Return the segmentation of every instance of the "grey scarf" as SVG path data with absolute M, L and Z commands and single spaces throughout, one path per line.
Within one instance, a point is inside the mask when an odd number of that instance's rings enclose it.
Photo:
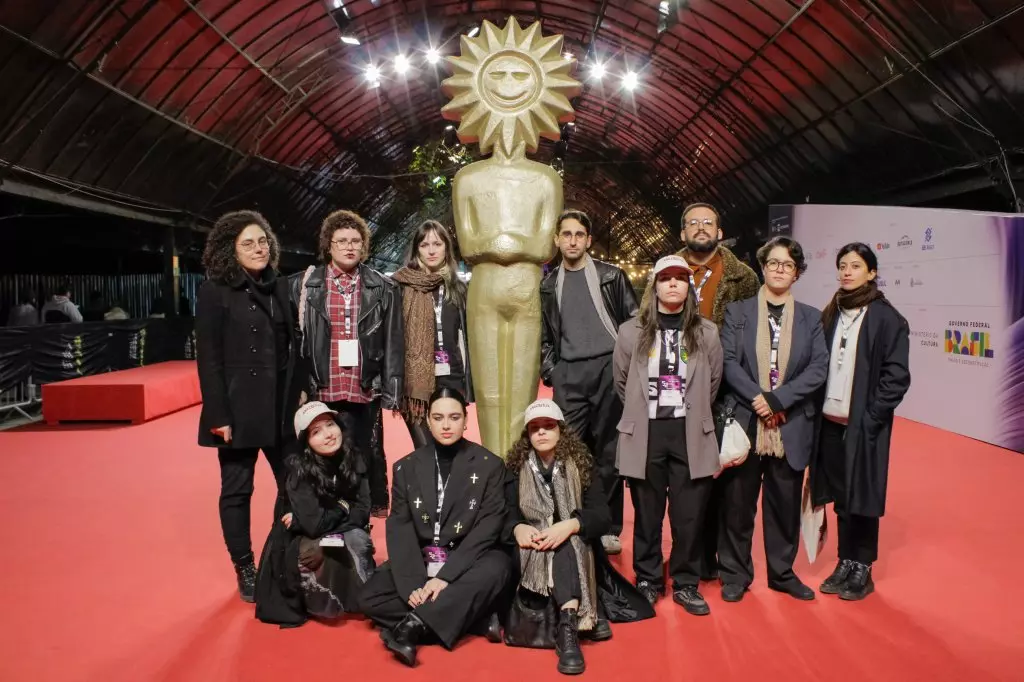
M 584 254 L 584 270 L 589 291 L 599 318 L 602 324 L 613 339 L 617 339 L 617 329 L 607 312 L 600 291 L 600 284 L 596 268 L 589 254 Z M 556 298 L 559 311 L 561 311 L 562 295 L 565 269 L 563 265 L 558 268 L 556 279 Z
M 559 460 L 555 462 L 552 475 L 553 498 L 547 486 L 540 479 L 540 466 L 535 452 L 531 451 L 528 459 L 521 467 L 519 477 L 519 506 L 524 518 L 535 528 L 542 531 L 552 525 L 556 506 L 560 519 L 570 519 L 573 511 L 580 508 L 582 495 L 579 473 L 574 463 L 568 460 Z M 569 539 L 575 554 L 582 592 L 579 610 L 579 630 L 587 631 L 595 626 L 597 615 L 596 575 L 592 550 L 577 534 Z M 549 595 L 553 584 L 553 563 L 554 551 L 541 551 L 519 548 L 522 571 L 521 586 L 538 594 Z

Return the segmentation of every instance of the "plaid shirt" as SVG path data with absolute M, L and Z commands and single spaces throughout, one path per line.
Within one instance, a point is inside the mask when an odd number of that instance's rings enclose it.
M 342 273 L 332 263 L 326 267 L 325 275 L 326 297 L 326 307 L 331 330 L 331 343 L 329 377 L 328 385 L 320 390 L 319 399 L 324 402 L 346 401 L 356 403 L 369 403 L 373 398 L 372 391 L 362 389 L 360 383 L 361 367 L 341 367 L 339 361 L 338 344 L 339 340 L 358 339 L 358 320 L 360 312 L 361 281 L 356 270 L 354 275 Z M 350 333 L 346 334 L 345 327 L 345 302 L 342 292 L 352 292 L 349 313 L 351 324 Z

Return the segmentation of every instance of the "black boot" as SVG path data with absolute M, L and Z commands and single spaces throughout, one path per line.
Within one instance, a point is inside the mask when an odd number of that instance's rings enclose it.
M 588 641 L 597 642 L 606 641 L 612 638 L 612 630 L 609 621 L 605 618 L 598 617 L 593 628 L 589 631 L 583 631 L 579 633 L 580 639 Z
M 479 635 L 487 639 L 491 643 L 502 643 L 502 634 L 500 621 L 496 612 L 493 612 L 478 621 L 470 630 L 471 634 Z
M 850 574 L 853 567 L 853 562 L 848 559 L 840 559 L 831 575 L 822 582 L 819 588 L 820 592 L 826 594 L 838 594 L 845 584 Z
M 557 668 L 560 673 L 570 675 L 583 673 L 585 669 L 585 663 L 579 642 L 578 633 L 578 613 L 576 609 L 561 609 L 556 640 L 556 652 L 558 656 L 558 663 Z
M 863 599 L 874 591 L 874 584 L 871 575 L 871 565 L 857 562 L 852 562 L 853 566 L 845 584 L 841 589 L 839 593 L 840 598 L 844 600 L 855 601 Z
M 396 658 L 407 666 L 413 667 L 416 663 L 417 646 L 426 632 L 426 626 L 416 614 L 410 613 L 392 630 L 383 630 L 380 635 L 387 649 L 391 651 Z
M 255 597 L 256 576 L 257 574 L 251 554 L 248 559 L 234 565 L 238 586 L 239 595 L 242 600 L 249 603 L 254 603 Z

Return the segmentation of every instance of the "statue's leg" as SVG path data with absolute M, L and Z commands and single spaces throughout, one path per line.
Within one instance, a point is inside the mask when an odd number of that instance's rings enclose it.
M 509 339 L 507 343 L 512 348 L 507 399 L 506 442 L 508 448 L 518 438 L 524 425 L 522 419 L 524 411 L 537 397 L 540 372 L 541 311 L 539 293 L 541 272 L 538 266 L 523 265 L 518 266 L 516 286 L 525 291 L 533 291 L 533 295 L 522 299 L 508 325 Z
M 500 267 L 482 263 L 474 269 L 467 296 L 467 323 L 469 327 L 468 342 L 476 404 L 476 410 L 482 444 L 497 454 L 504 455 L 496 450 L 498 442 L 498 407 L 501 399 L 500 372 L 498 359 L 500 314 L 495 304 L 502 303 L 494 298 L 493 292 L 500 289 Z

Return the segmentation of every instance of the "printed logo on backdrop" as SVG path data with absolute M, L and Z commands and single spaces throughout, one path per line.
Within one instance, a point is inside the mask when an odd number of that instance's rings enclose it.
M 923 286 L 923 281 L 919 278 L 911 277 L 909 284 L 911 288 Z
M 882 289 L 888 287 L 888 281 L 881 277 L 876 277 L 875 281 L 878 288 Z
M 940 348 L 940 336 L 939 332 L 929 331 L 910 330 L 910 336 L 919 340 L 919 345 L 923 347 L 933 348 L 937 349 Z
M 948 328 L 945 330 L 944 351 L 949 356 L 949 360 L 954 363 L 985 367 L 991 364 L 985 361 L 994 359 L 994 351 L 989 323 L 982 321 L 950 321 Z
M 826 258 L 828 254 L 826 249 L 820 249 L 815 252 L 815 259 L 822 259 Z M 838 249 L 836 249 L 835 253 L 838 253 Z
M 935 246 L 933 239 L 934 239 L 934 233 L 932 227 L 927 227 L 924 233 L 924 244 L 922 244 L 921 249 L 923 251 L 927 251 L 934 250 Z
M 880 251 L 887 250 L 890 248 L 890 244 L 887 242 L 877 242 L 876 245 L 876 251 Z
M 904 234 L 897 241 L 897 247 L 902 250 L 910 249 L 913 245 L 913 241 L 908 235 Z

